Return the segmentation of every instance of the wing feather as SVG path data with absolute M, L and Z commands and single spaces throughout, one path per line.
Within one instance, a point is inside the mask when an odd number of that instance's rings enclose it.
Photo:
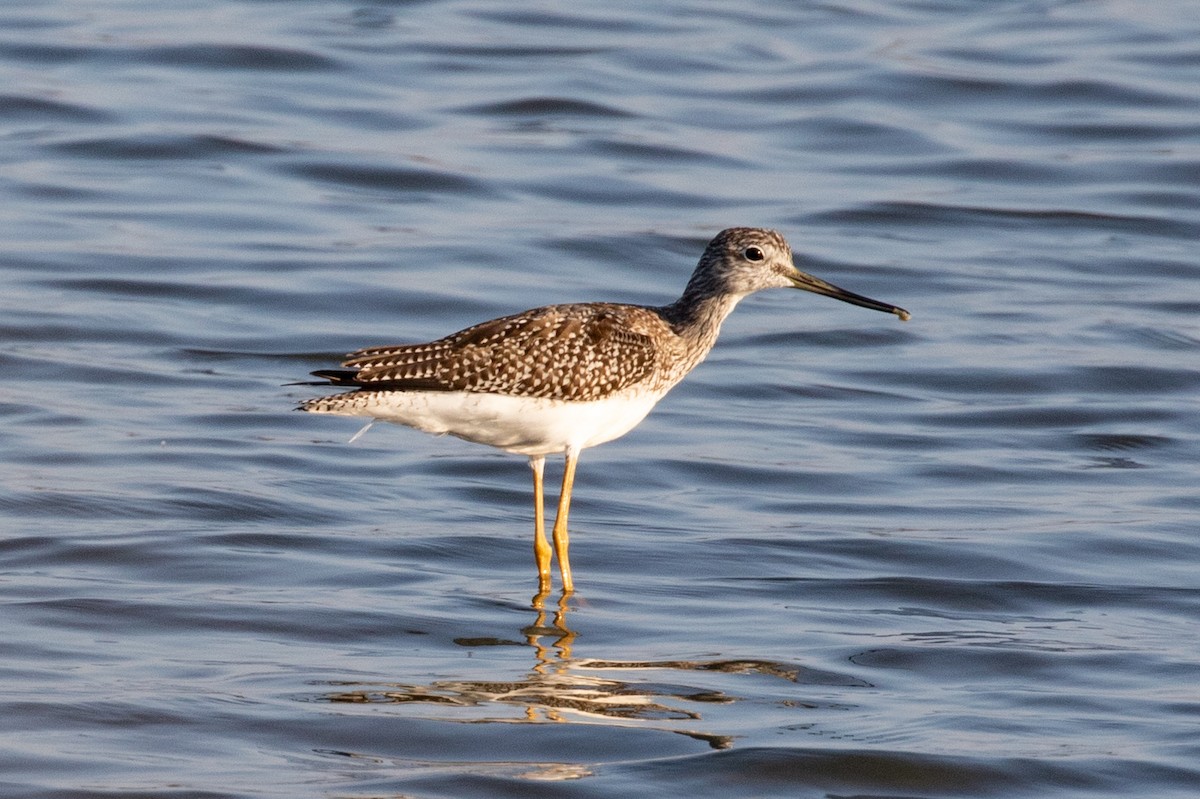
M 345 372 L 328 372 L 319 376 L 338 374 L 337 385 L 357 385 L 362 390 L 400 391 L 407 390 L 483 392 L 579 401 L 594 400 L 644 381 L 655 372 L 657 351 L 651 330 L 664 324 L 649 308 L 609 304 L 577 304 L 545 307 L 485 322 L 430 343 L 366 348 L 350 354 L 342 364 L 354 373 L 349 379 Z

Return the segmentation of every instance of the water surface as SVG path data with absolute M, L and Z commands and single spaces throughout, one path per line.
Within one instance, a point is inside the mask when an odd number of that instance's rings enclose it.
M 80 3 L 61 0 L 1 10 L 0 347 L 0 619 L 0 795 L 17 797 L 866 796 L 1193 797 L 1200 782 L 1199 517 L 1200 268 L 1200 28 L 1188 3 L 1063 2 L 623 3 L 588 10 L 562 4 L 324 2 Z M 356 422 L 292 412 L 313 389 L 289 385 L 358 346 L 427 340 L 483 319 L 548 302 L 602 299 L 662 304 L 677 296 L 706 241 L 722 227 L 775 226 L 790 238 L 802 269 L 913 311 L 911 323 L 793 291 L 758 294 L 738 307 L 713 355 L 631 435 L 583 454 L 572 515 L 577 594 L 534 605 L 529 472 L 521 458 L 380 424 L 352 445 Z

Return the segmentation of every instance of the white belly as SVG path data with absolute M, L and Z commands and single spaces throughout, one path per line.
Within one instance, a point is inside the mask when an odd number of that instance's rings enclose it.
M 649 413 L 663 393 L 628 393 L 593 402 L 578 402 L 465 392 L 429 392 L 383 391 L 354 393 L 332 397 L 306 404 L 305 409 L 313 412 L 366 417 L 404 425 L 435 435 L 449 434 L 470 441 L 529 456 L 546 455 L 587 448 L 615 439 L 635 427 Z

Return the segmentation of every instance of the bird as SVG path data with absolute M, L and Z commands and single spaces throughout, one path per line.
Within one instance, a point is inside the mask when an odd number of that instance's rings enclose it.
M 322 385 L 351 390 L 302 402 L 299 411 L 360 417 L 400 424 L 434 435 L 449 435 L 527 457 L 533 474 L 534 551 L 541 596 L 550 592 L 552 551 L 545 535 L 543 473 L 546 456 L 563 454 L 565 462 L 552 536 L 564 597 L 575 591 L 569 559 L 568 516 L 580 451 L 618 438 L 633 429 L 669 391 L 707 356 L 717 339 L 723 321 L 746 295 L 769 288 L 794 288 L 909 319 L 907 310 L 848 291 L 797 269 L 788 241 L 774 229 L 734 226 L 718 233 L 707 245 L 681 296 L 669 305 L 653 306 L 599 302 L 548 305 L 483 322 L 428 343 L 368 347 L 346 355 L 341 368 L 312 371 Z

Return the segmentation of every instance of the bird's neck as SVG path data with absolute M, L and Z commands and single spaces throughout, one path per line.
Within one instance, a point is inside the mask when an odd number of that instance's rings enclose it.
M 674 332 L 682 338 L 702 342 L 705 350 L 715 343 L 721 324 L 741 299 L 741 295 L 734 294 L 714 289 L 710 286 L 693 279 L 678 300 L 662 309 L 662 315 Z

